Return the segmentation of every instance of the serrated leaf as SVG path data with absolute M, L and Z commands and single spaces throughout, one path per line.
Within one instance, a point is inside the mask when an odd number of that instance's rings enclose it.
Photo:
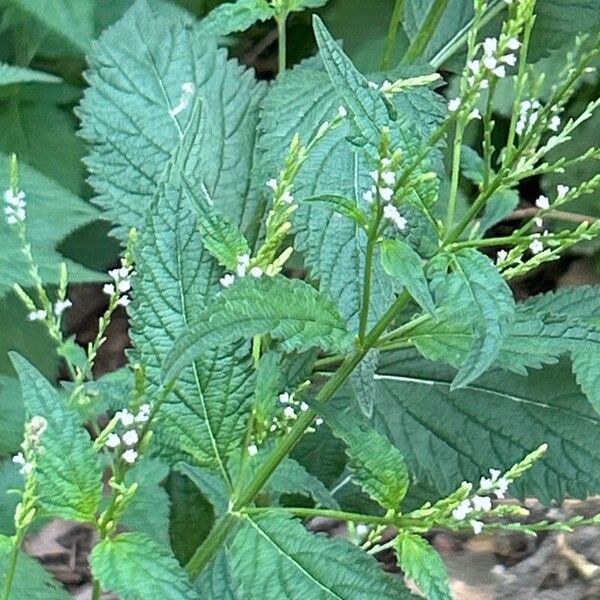
M 374 394 L 374 377 L 379 361 L 380 352 L 376 348 L 370 350 L 354 370 L 350 376 L 349 382 L 354 394 L 355 399 L 361 411 L 366 418 L 371 418 L 373 412 Z
M 24 410 L 21 392 L 18 380 L 12 377 L 0 375 L 0 413 L 3 417 L 0 421 L 0 456 L 5 456 L 17 452 L 23 435 L 24 414 Z
M 443 560 L 439 553 L 421 536 L 405 532 L 400 532 L 395 541 L 395 546 L 400 566 L 406 575 L 416 582 L 419 587 L 429 600 L 452 600 L 453 597 L 450 590 L 448 574 Z
M 194 484 L 211 503 L 213 506 L 216 516 L 220 516 L 227 512 L 229 504 L 229 495 L 225 484 L 222 478 L 207 469 L 196 467 L 183 462 L 180 462 L 175 465 L 175 470 L 184 475 Z
M 102 276 L 61 255 L 57 249 L 59 242 L 76 229 L 95 220 L 99 213 L 92 207 L 56 183 L 25 164 L 21 164 L 19 169 L 20 173 L 20 186 L 27 196 L 27 235 L 32 247 L 33 255 L 40 268 L 40 275 L 45 282 L 58 283 L 61 262 L 65 262 L 69 268 L 70 281 L 91 281 L 100 279 Z M 21 248 L 21 243 L 14 228 L 10 227 L 4 218 L 0 218 L 0 240 L 3 250 L 0 260 L 0 298 L 16 283 L 26 286 L 32 283 L 27 262 Z M 0 154 L 0 189 L 5 190 L 9 188 L 9 157 Z M 48 227 L 49 222 L 53 223 L 53 227 Z M 55 218 L 60 213 L 61 219 Z
M 61 78 L 46 72 L 36 70 L 4 63 L 0 61 L 0 86 L 4 86 L 19 83 L 29 83 L 33 82 L 52 83 L 59 83 Z
M 389 510 L 396 510 L 405 496 L 409 485 L 409 477 L 404 457 L 392 443 L 372 427 L 370 422 L 362 421 L 353 415 L 346 409 L 343 414 L 328 406 L 319 406 L 315 407 L 325 418 L 335 436 L 343 440 L 347 447 L 346 452 L 350 460 L 349 465 L 356 483 L 372 498 L 385 508 Z
M 10 600 L 69 600 L 73 597 L 46 571 L 38 561 L 28 556 L 23 552 L 19 552 L 12 587 L 10 593 Z M 8 566 L 10 552 L 12 547 L 13 539 L 0 534 L 0 588 L 2 587 Z
M 265 21 L 273 17 L 275 12 L 272 6 L 265 0 L 236 0 L 238 1 L 222 4 L 214 8 L 202 21 L 200 25 L 214 35 L 223 36 L 236 32 L 244 31 L 257 22 L 261 21 Z
M 216 40 L 201 27 L 190 27 L 190 19 L 182 10 L 178 16 L 167 17 L 144 0 L 139 0 L 118 23 L 107 29 L 93 47 L 90 59 L 91 69 L 87 76 L 90 83 L 81 106 L 82 126 L 81 135 L 92 144 L 92 151 L 86 162 L 93 174 L 90 180 L 98 195 L 94 201 L 105 210 L 108 218 L 117 225 L 115 235 L 125 239 L 130 228 L 143 223 L 162 174 L 190 121 L 192 103 L 172 117 L 175 108 L 188 97 L 182 87 L 186 82 L 195 85 L 192 94 L 203 104 L 202 128 L 192 133 L 195 159 L 191 183 L 204 182 L 216 207 L 236 224 L 254 222 L 260 199 L 247 197 L 254 152 L 258 109 L 265 87 L 255 81 L 253 73 L 227 57 L 226 51 L 217 49 Z
M 345 216 L 353 221 L 358 225 L 362 227 L 367 227 L 368 223 L 366 216 L 356 203 L 357 202 L 343 196 L 331 194 L 324 194 L 322 195 L 312 196 L 301 199 L 304 202 L 317 203 L 341 215 Z
M 548 443 L 549 451 L 531 470 L 511 486 L 511 492 L 538 497 L 545 503 L 568 496 L 583 497 L 600 489 L 600 479 L 594 475 L 600 472 L 600 418 L 589 405 L 570 377 L 568 365 L 561 364 L 532 373 L 526 377 L 498 371 L 487 373 L 476 382 L 456 391 L 450 389 L 455 372 L 451 368 L 416 357 L 414 351 L 394 353 L 381 368 L 377 388 L 378 399 L 374 417 L 377 428 L 388 436 L 404 455 L 411 473 L 442 496 L 451 493 L 463 481 L 477 482 L 490 468 L 507 469 L 543 443 Z
M 421 258 L 407 243 L 400 240 L 384 240 L 381 245 L 381 259 L 384 270 L 391 276 L 398 280 L 400 284 L 404 286 L 418 304 L 427 312 L 431 314 L 435 313 L 435 304 L 425 273 Z
M 530 297 L 523 304 L 524 307 L 528 307 L 541 314 L 546 313 L 565 314 L 572 318 L 580 319 L 589 324 L 600 324 L 600 286 L 596 286 L 584 285 L 586 286 L 568 287 L 561 288 L 555 291 Z
M 246 597 L 233 573 L 233 568 L 231 564 L 231 552 L 226 548 L 222 548 L 215 555 L 202 571 L 194 583 L 196 589 L 200 592 L 201 598 L 213 598 L 221 600 L 241 600 Z
M 0 465 L 0 534 L 10 535 L 14 535 L 15 531 L 14 517 L 16 508 L 21 499 L 18 493 L 14 493 L 14 491 L 23 489 L 24 480 L 23 475 L 19 473 L 20 467 L 10 460 L 4 460 Z
M 102 467 L 87 431 L 82 428 L 77 413 L 66 408 L 58 392 L 33 366 L 20 356 L 13 354 L 11 356 L 21 384 L 25 409 L 30 416 L 37 415 L 45 417 L 48 424 L 41 438 L 41 443 L 44 450 L 36 455 L 36 490 L 41 506 L 51 514 L 67 519 L 88 522 L 93 522 L 102 496 Z
M 148 598 L 158 597 L 165 600 L 190 600 L 200 598 L 193 589 L 184 571 L 175 558 L 165 548 L 143 534 L 135 533 L 122 533 L 115 537 L 103 540 L 93 548 L 90 558 L 93 575 L 102 585 L 103 589 L 114 591 L 124 600 L 144 600 Z
M 352 345 L 353 337 L 347 330 L 333 303 L 310 285 L 300 280 L 291 280 L 281 276 L 256 278 L 249 277 L 243 278 L 222 292 L 180 337 L 164 363 L 164 381 L 174 381 L 182 369 L 203 352 L 211 349 L 216 344 L 231 343 L 257 335 L 269 334 L 280 342 L 284 350 L 306 350 L 312 347 L 318 347 L 328 351 L 345 351 Z
M 260 517 L 245 517 L 231 545 L 231 557 L 235 575 L 250 595 L 262 598 L 286 598 L 290 600 L 312 599 L 317 600 L 334 598 L 348 600 L 387 599 L 408 600 L 411 596 L 400 580 L 385 573 L 379 568 L 376 560 L 345 540 L 331 539 L 308 532 L 301 524 L 284 513 L 275 510 Z
M 511 291 L 493 264 L 486 256 L 472 249 L 465 249 L 450 255 L 440 255 L 431 262 L 432 286 L 440 306 L 448 305 L 457 312 L 464 308 L 466 318 L 472 320 L 474 335 L 473 344 L 453 383 L 453 390 L 467 385 L 478 377 L 493 363 L 501 348 L 502 343 L 514 314 L 515 306 Z M 449 266 L 453 271 L 448 274 Z

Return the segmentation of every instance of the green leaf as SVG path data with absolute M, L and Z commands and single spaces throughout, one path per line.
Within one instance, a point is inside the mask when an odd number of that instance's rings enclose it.
M 514 314 L 515 306 L 511 291 L 493 264 L 486 256 L 472 249 L 465 249 L 450 255 L 440 255 L 431 262 L 432 284 L 439 306 L 450 306 L 455 313 L 464 310 L 464 314 L 467 319 L 473 319 L 474 337 L 473 344 L 453 383 L 453 390 L 463 387 L 476 379 L 493 363 L 501 348 L 502 343 Z M 452 273 L 446 273 L 450 266 Z
M 243 591 L 234 575 L 231 560 L 231 554 L 227 548 L 221 548 L 201 572 L 198 578 L 194 583 L 195 587 L 200 593 L 200 598 L 224 600 L 240 600 L 245 597 Z
M 384 240 L 381 245 L 381 259 L 384 270 L 391 276 L 398 280 L 407 290 L 418 304 L 427 312 L 431 314 L 435 313 L 435 304 L 425 274 L 423 263 L 420 257 L 407 243 L 400 240 Z
M 399 578 L 388 575 L 379 568 L 376 560 L 345 540 L 328 538 L 310 533 L 298 521 L 279 511 L 274 511 L 259 517 L 245 517 L 231 545 L 231 554 L 234 573 L 248 594 L 261 598 L 285 598 L 291 600 L 312 599 L 317 600 L 334 598 L 347 600 L 388 599 L 408 600 L 411 596 Z
M 329 407 L 320 406 L 316 408 L 325 418 L 335 436 L 343 440 L 347 447 L 346 452 L 350 460 L 349 465 L 356 483 L 372 498 L 385 508 L 389 510 L 396 510 L 405 496 L 409 485 L 409 477 L 404 457 L 385 437 L 375 430 L 369 422 L 360 420 L 346 410 L 342 413 Z
M 322 195 L 308 197 L 301 199 L 304 202 L 318 203 L 337 213 L 347 217 L 352 220 L 358 225 L 362 227 L 367 227 L 368 223 L 367 217 L 354 200 L 352 200 L 346 197 L 332 194 L 324 194 Z
M 225 483 L 219 476 L 207 469 L 193 466 L 183 462 L 180 462 L 175 465 L 175 470 L 184 475 L 192 482 L 213 505 L 216 516 L 221 516 L 227 512 L 229 504 L 229 495 Z
M 250 168 L 254 159 L 254 141 L 257 129 L 258 107 L 266 87 L 256 82 L 252 72 L 243 68 L 235 60 L 227 60 L 226 51 L 217 49 L 216 40 L 201 27 L 189 27 L 189 15 L 167 17 L 144 0 L 139 0 L 118 23 L 107 29 L 95 44 L 90 57 L 91 69 L 87 75 L 90 84 L 81 106 L 82 135 L 93 147 L 86 161 L 92 173 L 91 182 L 98 196 L 94 201 L 106 211 L 106 216 L 116 224 L 115 234 L 124 240 L 130 228 L 144 222 L 165 167 L 178 146 L 192 116 L 190 85 L 183 90 L 181 85 L 192 83 L 195 87 L 191 93 L 202 105 L 202 127 L 190 134 L 196 162 L 189 174 L 190 183 L 204 182 L 216 207 L 236 224 L 254 224 L 261 199 L 250 195 Z M 191 104 L 173 117 L 170 113 L 183 101 Z
M 33 366 L 20 356 L 12 353 L 11 357 L 19 376 L 26 410 L 29 415 L 38 415 L 46 418 L 48 425 L 41 438 L 41 443 L 44 450 L 37 454 L 36 467 L 37 492 L 40 504 L 51 514 L 67 519 L 88 522 L 94 521 L 102 494 L 102 467 L 87 431 L 82 428 L 77 413 L 67 409 L 57 391 Z
M 83 281 L 98 280 L 101 276 L 62 256 L 57 250 L 58 243 L 76 229 L 96 219 L 99 214 L 96 210 L 53 181 L 26 165 L 20 164 L 20 186 L 27 196 L 27 235 L 32 247 L 33 255 L 40 268 L 40 274 L 43 280 L 50 283 L 58 283 L 61 262 L 65 262 L 69 268 L 70 281 Z M 0 240 L 3 250 L 0 260 L 0 296 L 5 295 L 15 282 L 25 286 L 32 284 L 27 262 L 22 252 L 20 242 L 14 228 L 9 227 L 5 219 L 0 218 Z M 9 158 L 0 154 L 0 189 L 9 189 Z M 49 222 L 53 223 L 53 227 L 48 227 Z M 59 213 L 61 218 L 56 218 Z
M 148 598 L 160 598 L 166 600 L 188 600 L 200 598 L 193 589 L 184 571 L 174 557 L 160 545 L 143 534 L 135 533 L 123 533 L 113 538 L 102 540 L 93 550 L 90 556 L 90 560 L 94 577 L 99 580 L 104 589 L 114 591 L 123 600 L 142 600 Z
M 188 195 L 192 201 L 197 219 L 197 225 L 202 237 L 203 244 L 214 257 L 224 266 L 230 270 L 234 270 L 238 264 L 240 255 L 250 255 L 250 248 L 247 241 L 236 226 L 226 217 L 214 209 L 214 203 L 205 186 L 200 184 L 200 193 L 196 194 L 190 186 L 186 185 Z
M 234 2 L 222 4 L 214 9 L 202 20 L 201 25 L 214 35 L 223 36 L 236 32 L 244 31 L 259 21 L 265 21 L 273 17 L 275 12 L 272 6 L 265 0 L 238 0 Z
M 350 376 L 349 382 L 356 401 L 361 411 L 367 418 L 371 418 L 373 410 L 374 394 L 374 377 L 379 361 L 379 349 L 371 349 L 357 366 Z
M 550 313 L 565 314 L 572 318 L 580 319 L 589 324 L 600 324 L 600 286 L 580 286 L 576 287 L 567 287 L 561 288 L 556 291 L 530 297 L 523 304 L 524 307 L 529 307 L 538 313 Z
M 10 4 L 30 18 L 38 22 L 54 34 L 57 34 L 69 41 L 81 54 L 88 50 L 93 36 L 94 22 L 94 12 L 95 4 L 93 0 L 8 0 Z
M 455 372 L 450 368 L 418 358 L 412 351 L 394 353 L 380 369 L 374 419 L 377 428 L 388 436 L 405 457 L 410 471 L 416 479 L 442 495 L 450 494 L 463 480 L 475 482 L 492 467 L 505 470 L 543 443 L 548 443 L 549 451 L 525 476 L 510 487 L 518 495 L 533 495 L 546 503 L 569 496 L 584 497 L 600 489 L 600 478 L 594 475 L 600 472 L 600 418 L 589 405 L 570 377 L 568 365 L 561 364 L 532 373 L 526 377 L 498 371 L 487 373 L 476 382 L 454 392 L 450 388 Z
M 19 383 L 15 378 L 0 375 L 0 413 L 3 417 L 0 421 L 0 456 L 5 456 L 17 452 L 23 435 L 24 415 L 24 408 Z
M 452 600 L 452 595 L 450 589 L 448 575 L 444 562 L 438 552 L 421 536 L 405 532 L 400 532 L 395 541 L 395 546 L 400 566 L 406 575 L 416 582 L 421 590 L 429 600 Z
M 40 82 L 43 83 L 57 83 L 61 81 L 61 78 L 46 72 L 8 64 L 0 62 L 0 86 L 5 86 L 20 83 Z
M 21 499 L 19 493 L 13 493 L 15 490 L 23 490 L 23 477 L 19 472 L 20 467 L 10 460 L 4 460 L 0 465 L 0 534 L 13 535 L 15 531 L 14 517 L 16 508 Z
M 28 556 L 24 552 L 20 552 L 17 561 L 16 569 L 10 594 L 10 600 L 69 600 L 73 597 L 55 580 L 49 572 L 44 569 L 38 561 Z M 0 535 L 0 589 L 3 584 L 8 565 L 9 557 L 13 542 L 12 538 Z
M 255 278 L 249 277 L 243 278 L 222 292 L 181 336 L 165 362 L 164 381 L 174 381 L 182 369 L 197 357 L 217 344 L 230 343 L 257 335 L 269 334 L 280 341 L 283 350 L 306 350 L 314 346 L 334 352 L 347 350 L 352 344 L 353 338 L 346 329 L 343 321 L 332 302 L 308 284 L 300 280 L 291 280 L 281 276 Z
M 330 0 L 283 0 L 282 4 L 287 10 L 292 11 L 302 11 L 307 8 L 317 8 L 325 5 Z
M 125 479 L 127 485 L 137 482 L 139 486 L 121 519 L 121 523 L 128 529 L 145 534 L 164 547 L 169 547 L 169 521 L 170 499 L 165 489 L 161 484 L 168 474 L 169 468 L 158 460 L 150 458 L 145 458 L 127 472 Z

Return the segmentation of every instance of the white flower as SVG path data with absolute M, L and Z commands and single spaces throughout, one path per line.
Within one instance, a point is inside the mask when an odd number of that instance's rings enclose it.
M 286 406 L 284 409 L 283 413 L 286 418 L 291 419 L 295 419 L 297 416 L 295 411 L 293 407 L 291 406 Z
M 322 425 L 323 423 L 323 419 L 321 417 L 317 417 L 315 420 L 315 425 L 318 426 Z
M 480 521 L 476 520 L 470 520 L 470 525 L 472 526 L 473 530 L 476 535 L 480 534 L 483 529 L 484 525 L 485 524 Z
M 366 524 L 360 523 L 356 525 L 356 535 L 361 539 L 366 537 L 369 533 L 370 529 Z
M 485 56 L 482 60 L 483 65 L 488 69 L 491 70 L 495 69 L 497 66 L 497 59 L 492 56 Z
M 181 89 L 184 93 L 189 94 L 193 94 L 195 90 L 195 86 L 193 82 L 185 82 L 181 85 Z
M 374 201 L 374 192 L 373 190 L 369 190 L 363 193 L 363 199 L 370 204 Z
M 12 462 L 16 464 L 23 465 L 26 463 L 24 456 L 21 451 L 14 456 L 12 458 Z
M 6 204 L 14 208 L 20 208 L 24 209 L 26 206 L 25 200 L 26 196 L 23 191 L 19 191 L 15 194 L 11 188 L 4 192 L 4 197 Z
M 465 517 L 470 513 L 474 511 L 469 500 L 465 499 L 452 511 L 452 515 L 455 519 L 460 521 L 465 519 Z
M 290 394 L 286 392 L 284 392 L 278 396 L 279 401 L 283 404 L 289 404 L 293 402 L 294 398 L 294 393 Z
M 118 282 L 117 288 L 120 293 L 124 293 L 128 292 L 131 288 L 131 284 L 129 280 L 125 279 Z
M 534 255 L 540 253 L 544 250 L 544 246 L 541 240 L 537 239 L 535 239 L 529 244 L 529 248 Z
M 496 481 L 496 488 L 494 492 L 498 499 L 503 499 L 505 496 L 510 482 L 506 478 L 502 477 Z
M 396 174 L 392 171 L 385 171 L 381 173 L 381 178 L 383 182 L 389 186 L 391 186 L 395 184 L 396 180 Z
M 471 72 L 475 75 L 479 74 L 480 68 L 480 61 L 478 60 L 472 60 L 467 62 L 467 66 Z
M 112 284 L 105 284 L 102 289 L 103 293 L 107 295 L 111 296 L 115 294 L 115 286 Z
M 512 54 L 508 54 L 502 57 L 501 56 L 501 61 L 506 64 L 510 66 L 515 66 L 517 62 L 517 58 L 516 55 Z
M 150 405 L 146 403 L 141 405 L 137 414 L 135 417 L 135 423 L 144 423 L 148 421 L 150 414 Z
M 498 44 L 498 39 L 489 37 L 484 40 L 483 45 L 484 54 L 488 56 L 493 56 L 496 52 Z
M 544 226 L 543 225 L 543 219 L 538 217 L 539 218 L 535 218 L 534 221 L 535 226 L 540 227 Z
M 122 437 L 123 442 L 128 446 L 133 446 L 138 443 L 139 439 L 139 437 L 136 431 L 134 430 L 129 430 L 124 433 Z
M 60 317 L 64 312 L 66 310 L 72 307 L 72 302 L 68 299 L 64 299 L 66 300 L 58 300 L 54 305 L 54 312 L 57 317 Z
M 472 499 L 472 503 L 474 510 L 479 511 L 490 511 L 492 507 L 491 498 L 484 496 L 479 496 L 475 495 Z
M 118 278 L 123 279 L 128 278 L 132 271 L 132 268 L 128 266 L 122 266 L 122 267 L 118 269 Z
M 507 259 L 508 255 L 508 252 L 505 250 L 501 250 L 497 252 L 497 262 L 501 262 Z
M 110 433 L 107 438 L 105 445 L 109 448 L 113 448 L 113 449 L 119 446 L 121 442 L 121 438 L 115 433 Z
M 40 321 L 45 320 L 47 316 L 47 312 L 45 310 L 39 309 L 40 310 L 33 311 L 28 314 L 28 320 L 33 322 L 34 321 Z
M 282 201 L 288 204 L 292 204 L 294 201 L 294 197 L 289 191 L 286 191 L 282 194 L 281 199 Z
M 372 81 L 369 81 L 368 83 L 368 87 L 372 89 L 379 89 L 379 88 L 378 84 Z
M 392 84 L 388 79 L 384 80 L 380 87 L 380 88 L 384 93 L 390 91 L 392 87 Z
M 244 265 L 244 266 L 248 266 L 250 262 L 250 258 L 249 254 L 243 254 L 245 255 L 240 255 L 238 258 L 238 263 Z
M 497 76 L 499 78 L 504 78 L 506 75 L 506 71 L 505 67 L 502 65 L 493 69 L 493 74 Z
M 250 444 L 247 448 L 248 455 L 250 456 L 254 456 L 258 453 L 258 449 L 256 445 L 254 444 Z
M 483 90 L 488 89 L 489 87 L 489 80 L 484 78 L 484 79 L 481 80 L 480 85 L 480 89 Z
M 519 49 L 521 45 L 518 39 L 513 37 L 514 38 L 511 38 L 507 41 L 506 46 L 511 50 L 515 51 Z
M 369 176 L 377 183 L 379 180 L 379 175 L 380 175 L 378 170 L 374 170 L 370 172 L 369 171 Z
M 569 191 L 571 187 L 564 185 L 560 184 L 558 185 L 557 186 L 557 195 L 558 199 L 560 199 L 564 198 Z
M 379 189 L 379 193 L 381 197 L 385 202 L 389 202 L 392 198 L 394 194 L 394 190 L 390 188 L 386 187 L 383 187 Z
M 401 215 L 396 207 L 392 205 L 385 205 L 383 212 L 384 217 L 392 221 L 400 230 L 404 230 L 407 224 L 407 220 Z
M 548 197 L 544 195 L 540 195 L 535 201 L 535 205 L 539 208 L 543 210 L 545 210 L 549 209 L 550 205 L 549 199 Z
M 252 277 L 259 278 L 263 275 L 263 269 L 257 266 L 251 268 L 249 272 Z
M 345 118 L 348 114 L 348 112 L 346 108 L 342 105 L 338 107 L 338 116 L 342 118 Z
M 46 419 L 47 418 L 37 415 L 33 416 L 30 422 L 30 426 L 32 434 L 38 437 L 42 435 L 47 428 L 48 423 Z
M 130 298 L 126 295 L 125 295 L 121 297 L 120 297 L 117 303 L 119 305 L 126 308 L 130 303 L 131 302 Z
M 133 424 L 135 419 L 134 415 L 129 412 L 127 408 L 117 412 L 114 416 L 121 422 L 124 427 L 128 427 Z
M 558 115 L 554 115 L 551 119 L 549 126 L 549 129 L 553 131 L 557 132 L 559 128 L 561 123 L 561 119 Z
M 25 462 L 19 471 L 21 475 L 28 475 L 32 472 L 33 468 L 33 464 Z
M 236 277 L 232 274 L 227 273 L 229 274 L 226 274 L 222 277 L 219 279 L 221 285 L 226 288 L 231 286 L 234 282 Z
M 482 118 L 481 115 L 480 110 L 477 108 L 476 108 L 472 110 L 468 116 L 469 120 L 478 119 L 480 120 Z
M 275 191 L 277 190 L 278 184 L 277 179 L 271 178 L 273 179 L 269 179 L 266 183 L 266 186 Z
M 309 405 L 305 402 L 301 402 L 300 406 L 300 410 L 303 412 L 307 411 L 309 409 Z
M 124 452 L 123 452 L 122 456 L 123 460 L 130 464 L 134 463 L 138 456 L 138 454 L 136 450 L 130 448 Z
M 456 112 L 459 108 L 461 104 L 461 100 L 459 97 L 455 97 L 448 102 L 448 110 L 451 112 Z

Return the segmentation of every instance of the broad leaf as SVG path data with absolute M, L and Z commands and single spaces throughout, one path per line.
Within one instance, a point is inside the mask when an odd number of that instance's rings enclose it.
M 258 21 L 264 21 L 274 17 L 274 10 L 267 0 L 236 0 L 235 2 L 225 3 L 213 9 L 201 22 L 201 26 L 206 29 L 212 34 L 221 36 L 228 35 L 232 33 L 246 30 Z
M 418 304 L 426 311 L 432 315 L 435 311 L 435 303 L 425 275 L 423 263 L 420 257 L 407 243 L 400 240 L 384 240 L 381 245 L 381 258 L 383 267 L 386 272 L 404 286 Z
M 321 195 L 303 198 L 301 201 L 315 203 L 323 206 L 334 212 L 344 216 L 352 220 L 358 225 L 362 227 L 367 227 L 368 221 L 365 213 L 361 210 L 356 202 L 346 197 L 332 194 Z
M 291 600 L 299 600 L 309 598 L 316 600 L 333 598 L 346 600 L 389 599 L 408 600 L 411 596 L 399 579 L 384 573 L 379 567 L 376 560 L 345 540 L 331 539 L 308 532 L 301 523 L 276 510 L 257 518 L 244 517 L 240 528 L 231 545 L 231 554 L 234 573 L 248 593 L 259 598 L 285 598 Z
M 176 471 L 187 477 L 202 493 L 212 504 L 216 516 L 220 516 L 227 512 L 229 504 L 229 494 L 226 486 L 224 482 L 219 476 L 207 469 L 196 467 L 183 462 L 179 462 L 175 466 Z
M 405 532 L 400 532 L 395 541 L 395 545 L 399 563 L 402 569 L 407 576 L 414 580 L 429 600 L 452 600 L 447 570 L 442 558 L 436 550 L 421 536 Z
M 473 344 L 453 382 L 453 389 L 463 387 L 476 379 L 493 363 L 500 350 L 502 343 L 514 314 L 515 306 L 511 291 L 493 264 L 486 256 L 472 249 L 465 249 L 450 255 L 440 255 L 433 260 L 431 266 L 432 282 L 438 305 L 448 307 L 455 314 L 464 310 L 465 317 L 472 321 L 474 336 Z M 453 271 L 448 273 L 448 267 Z
M 588 324 L 600 324 L 600 286 L 581 286 L 571 288 L 569 287 L 561 288 L 554 292 L 533 296 L 524 302 L 522 306 L 529 307 L 539 314 L 547 313 L 564 314 L 572 318 L 580 319 Z
M 487 373 L 477 382 L 456 391 L 450 389 L 455 372 L 450 368 L 417 358 L 413 352 L 398 352 L 381 370 L 377 387 L 378 399 L 374 417 L 377 428 L 388 436 L 404 455 L 411 471 L 417 479 L 442 495 L 450 494 L 463 480 L 475 482 L 490 468 L 506 469 L 543 443 L 548 443 L 549 451 L 526 475 L 510 488 L 520 495 L 533 495 L 545 502 L 570 496 L 583 497 L 600 490 L 600 479 L 594 475 L 600 472 L 600 418 L 592 409 L 569 377 L 568 366 L 563 364 L 532 373 L 526 377 L 499 372 Z
M 353 337 L 348 332 L 342 319 L 331 301 L 305 282 L 286 278 L 282 276 L 256 278 L 250 277 L 243 278 L 221 293 L 180 337 L 165 363 L 164 376 L 165 381 L 173 381 L 182 369 L 197 357 L 217 344 L 231 343 L 257 335 L 268 334 L 281 341 L 281 345 L 286 351 L 295 350 L 303 351 L 315 346 L 333 352 L 347 350 L 352 344 Z
M 28 556 L 24 552 L 20 552 L 18 556 L 14 578 L 10 594 L 10 600 L 69 600 L 73 597 L 66 591 L 38 561 Z M 0 588 L 2 587 L 7 569 L 13 541 L 12 538 L 0 535 Z
M 194 591 L 184 571 L 174 557 L 160 545 L 143 534 L 135 533 L 123 533 L 115 537 L 103 540 L 92 551 L 90 560 L 94 577 L 99 580 L 104 589 L 116 592 L 122 600 L 140 600 L 148 598 L 160 598 L 166 600 L 190 600 L 199 598 L 198 594 Z
M 5 456 L 17 452 L 19 446 L 22 438 L 24 418 L 24 410 L 20 388 L 18 380 L 12 377 L 0 375 L 0 413 L 3 417 L 0 421 L 0 456 Z
M 404 457 L 385 437 L 375 430 L 369 422 L 358 419 L 347 410 L 340 414 L 339 410 L 324 406 L 316 407 L 323 415 L 335 436 L 343 440 L 347 447 L 346 452 L 350 460 L 349 465 L 354 479 L 361 488 L 382 506 L 389 510 L 397 510 L 406 493 L 409 483 L 409 477 Z
M 20 467 L 10 460 L 4 460 L 0 465 L 0 534 L 11 535 L 15 534 L 15 526 L 14 522 L 15 510 L 21 499 L 19 495 L 13 491 L 23 489 L 23 475 L 19 473 Z
M 41 443 L 44 450 L 37 454 L 36 469 L 37 492 L 40 503 L 49 513 L 63 518 L 86 522 L 94 521 L 102 493 L 102 467 L 86 430 L 82 428 L 77 413 L 66 408 L 56 389 L 29 363 L 20 356 L 13 354 L 12 359 L 19 376 L 26 410 L 30 416 L 37 415 L 45 417 L 48 424 L 41 438 Z
M 379 361 L 379 355 L 380 353 L 378 349 L 371 349 L 357 366 L 350 376 L 349 382 L 356 401 L 361 411 L 367 418 L 371 418 L 373 411 L 375 381 L 374 377 Z
M 231 562 L 231 554 L 228 548 L 222 548 L 216 553 L 212 559 L 201 572 L 199 576 L 194 583 L 195 587 L 200 593 L 200 598 L 224 600 L 242 600 L 246 596 L 234 574 Z

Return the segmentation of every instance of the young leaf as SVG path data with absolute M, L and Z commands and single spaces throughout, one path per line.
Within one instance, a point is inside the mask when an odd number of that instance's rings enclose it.
M 46 571 L 38 561 L 28 556 L 23 552 L 19 552 L 9 600 L 72 600 L 72 596 Z M 2 589 L 9 561 L 9 557 L 14 539 L 0 535 L 0 589 Z
M 142 598 L 159 598 L 167 600 L 196 600 L 200 596 L 193 589 L 184 571 L 175 558 L 163 547 L 141 533 L 122 533 L 115 537 L 103 540 L 95 546 L 90 556 L 90 560 L 94 577 L 99 580 L 104 589 L 116 592 L 122 600 L 138 600 Z
M 303 202 L 317 203 L 329 209 L 350 219 L 360 226 L 366 228 L 368 223 L 367 218 L 364 213 L 359 207 L 355 201 L 343 196 L 331 194 L 320 195 L 307 197 L 302 199 Z
M 232 343 L 244 338 L 268 334 L 279 340 L 285 350 L 304 350 L 313 347 L 335 352 L 347 350 L 352 344 L 353 337 L 347 330 L 333 303 L 308 284 L 300 280 L 291 280 L 282 276 L 255 278 L 249 277 L 243 278 L 230 288 L 225 289 L 181 336 L 165 362 L 164 371 L 164 381 L 174 381 L 182 369 L 203 352 L 210 350 L 215 344 Z
M 214 8 L 201 22 L 201 27 L 218 36 L 225 36 L 235 32 L 244 31 L 259 21 L 265 21 L 273 17 L 275 13 L 274 9 L 267 0 L 236 0 L 235 2 L 222 4 Z
M 387 434 L 406 459 L 412 474 L 441 495 L 448 495 L 463 481 L 477 482 L 490 467 L 505 470 L 543 443 L 548 443 L 550 449 L 531 470 L 510 488 L 515 494 L 536 496 L 545 503 L 568 496 L 583 497 L 600 490 L 600 478 L 593 475 L 600 472 L 600 418 L 589 405 L 570 377 L 568 365 L 561 364 L 532 373 L 526 377 L 498 371 L 484 374 L 479 381 L 454 392 L 450 388 L 455 372 L 450 368 L 418 358 L 413 351 L 394 353 L 380 369 L 374 418 L 377 429 Z
M 381 259 L 384 270 L 391 276 L 398 280 L 408 291 L 417 303 L 427 312 L 433 315 L 435 311 L 435 304 L 425 274 L 421 258 L 405 241 L 397 240 L 384 240 L 381 245 Z
M 75 411 L 67 409 L 57 391 L 33 366 L 20 356 L 13 354 L 11 357 L 20 379 L 25 407 L 29 415 L 43 416 L 47 421 L 47 427 L 41 437 L 42 451 L 37 454 L 36 465 L 37 491 L 40 503 L 50 514 L 77 521 L 90 522 L 94 520 L 102 495 L 102 468 L 88 433 L 82 426 Z
M 463 306 L 466 318 L 473 319 L 473 326 L 475 335 L 473 344 L 452 385 L 454 390 L 467 385 L 478 377 L 493 363 L 501 348 L 502 343 L 514 314 L 515 306 L 511 291 L 491 261 L 481 253 L 471 249 L 465 249 L 451 255 L 439 255 L 432 262 L 432 284 L 440 306 L 451 306 L 454 311 L 460 311 Z M 448 266 L 452 268 L 452 273 L 447 273 Z
M 423 538 L 419 535 L 406 532 L 400 532 L 395 541 L 395 546 L 400 566 L 406 575 L 417 583 L 419 587 L 429 600 L 452 600 L 452 595 L 450 589 L 448 575 L 444 562 L 438 552 Z
M 385 600 L 408 600 L 412 597 L 400 580 L 383 572 L 373 557 L 368 555 L 345 540 L 331 539 L 308 532 L 300 523 L 281 511 L 274 510 L 260 517 L 245 517 L 231 545 L 232 564 L 235 576 L 249 594 L 262 598 L 285 598 L 291 600 L 315 599 L 366 600 L 374 598 Z
M 4 86 L 19 83 L 41 82 L 44 83 L 59 83 L 61 78 L 45 72 L 22 67 L 20 67 L 0 62 L 0 86 Z
M 323 415 L 335 436 L 343 440 L 347 446 L 346 452 L 350 459 L 349 466 L 355 480 L 365 492 L 387 510 L 396 510 L 405 496 L 409 485 L 409 476 L 404 458 L 397 448 L 392 445 L 389 440 L 374 429 L 370 423 L 358 419 L 346 410 L 343 414 L 328 406 L 320 406 L 316 409 Z

